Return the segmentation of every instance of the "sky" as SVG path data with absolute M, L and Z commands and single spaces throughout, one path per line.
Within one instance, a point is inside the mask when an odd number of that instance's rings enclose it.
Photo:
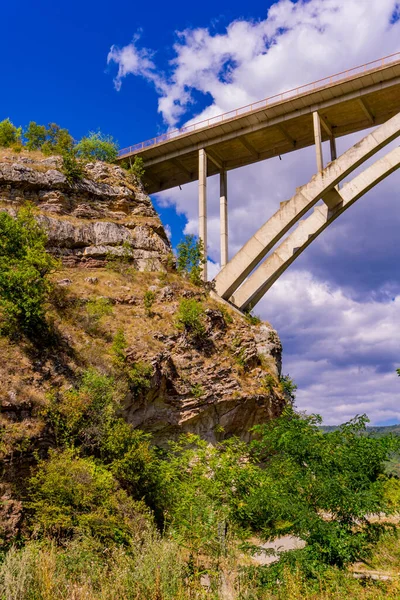
M 197 121 L 400 50 L 400 3 L 396 0 L 303 0 L 194 2 L 121 2 L 115 6 L 102 0 L 71 0 L 67 3 L 22 0 L 2 6 L 3 26 L 0 41 L 0 119 L 8 117 L 17 125 L 27 125 L 31 119 L 41 123 L 56 122 L 69 129 L 76 140 L 90 131 L 102 131 L 113 136 L 122 148 L 192 121 Z M 277 328 L 284 347 L 283 370 L 299 384 L 296 401 L 299 409 L 322 414 L 325 424 L 337 424 L 366 412 L 374 425 L 400 422 L 400 380 L 395 371 L 400 365 L 400 170 L 368 193 L 312 243 L 257 305 L 254 312 Z M 291 198 L 297 186 L 306 183 L 315 172 L 315 149 L 310 148 L 229 172 L 229 250 L 231 257 L 278 207 L 280 201 Z M 197 233 L 197 184 L 189 184 L 151 197 L 176 245 L 184 233 Z M 210 274 L 219 269 L 219 202 L 217 177 L 210 177 L 208 189 Z M 355 144 L 366 132 L 338 139 L 339 154 Z

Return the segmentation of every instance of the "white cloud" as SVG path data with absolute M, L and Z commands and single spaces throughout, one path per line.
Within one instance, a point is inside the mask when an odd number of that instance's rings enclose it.
M 400 228 L 400 177 L 398 172 L 368 194 L 346 213 L 317 240 L 273 287 L 255 309 L 276 327 L 284 343 L 284 368 L 299 382 L 298 403 L 301 408 L 322 413 L 327 422 L 336 423 L 366 411 L 375 422 L 393 418 L 400 420 L 400 412 L 396 406 L 400 381 L 393 370 L 400 365 L 400 299 L 398 232 Z M 197 121 L 400 50 L 400 22 L 392 18 L 398 4 L 395 0 L 372 2 L 365 0 L 279 0 L 270 9 L 266 18 L 258 21 L 235 20 L 220 34 L 203 27 L 179 32 L 174 48 L 175 56 L 166 75 L 156 75 L 152 52 L 138 50 L 135 39 L 132 63 L 123 54 L 124 49 L 111 49 L 112 59 L 119 64 L 118 83 L 129 73 L 139 74 L 154 84 L 159 95 L 159 110 L 168 126 L 173 126 L 185 116 Z M 310 148 L 229 172 L 229 249 L 231 257 L 278 207 L 280 201 L 290 198 L 296 187 L 307 182 L 315 171 L 315 151 Z M 197 233 L 197 183 L 157 195 L 157 203 L 173 206 L 188 219 L 186 233 Z M 219 194 L 217 176 L 208 180 L 208 254 L 217 266 L 208 263 L 211 276 L 219 265 Z M 200 114 L 195 114 L 198 93 L 211 95 L 212 101 Z M 365 134 L 338 139 L 338 150 L 342 152 Z M 135 61 L 138 52 L 140 67 Z
M 213 33 L 207 28 L 188 29 L 177 33 L 177 40 L 174 46 L 175 57 L 170 63 L 170 70 L 165 76 L 156 75 L 150 51 L 137 49 L 137 37 L 132 43 L 121 49 L 113 47 L 108 58 L 118 63 L 117 87 L 124 77 L 129 74 L 140 75 L 152 81 L 160 94 L 159 109 L 168 125 L 175 125 L 188 108 L 193 109 L 194 91 L 212 95 L 213 103 L 193 120 L 206 118 L 338 71 L 354 66 L 390 53 L 399 49 L 400 23 L 390 23 L 397 4 L 396 0 L 380 0 L 374 3 L 363 0 L 280 0 L 271 7 L 265 19 L 256 22 L 241 20 L 232 21 L 224 33 Z
M 349 298 L 339 289 L 317 280 L 305 271 L 292 271 L 285 274 L 273 287 L 256 308 L 259 313 L 273 322 L 284 341 L 284 372 L 289 372 L 299 386 L 296 403 L 301 409 L 322 414 L 326 423 L 333 424 L 347 420 L 356 414 L 367 413 L 374 422 L 395 419 L 400 422 L 400 408 L 399 403 L 400 381 L 394 369 L 400 365 L 399 341 L 400 337 L 400 294 L 391 301 L 381 302 L 374 301 L 358 302 Z

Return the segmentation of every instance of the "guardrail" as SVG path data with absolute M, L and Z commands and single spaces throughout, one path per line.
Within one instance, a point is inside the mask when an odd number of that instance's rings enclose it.
M 122 157 L 176 138 L 188 133 L 224 122 L 233 118 L 259 110 L 277 102 L 289 99 L 308 91 L 316 91 L 330 84 L 346 80 L 356 75 L 385 66 L 400 60 L 400 52 L 398 52 L 387 56 L 315 81 L 272 96 L 264 99 L 201 121 L 173 130 L 137 144 L 120 150 L 118 156 Z

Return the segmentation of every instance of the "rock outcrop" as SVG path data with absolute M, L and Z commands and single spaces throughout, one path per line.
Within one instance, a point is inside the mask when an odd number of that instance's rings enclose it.
M 158 271 L 166 262 L 171 251 L 170 244 L 159 218 L 141 184 L 120 167 L 99 162 L 86 164 L 85 169 L 85 178 L 71 185 L 62 171 L 62 159 L 55 157 L 39 159 L 16 155 L 8 155 L 0 163 L 0 208 L 13 212 L 28 201 L 34 204 L 40 211 L 38 218 L 47 231 L 49 250 L 62 259 L 65 266 L 103 267 L 108 257 L 124 256 L 130 259 L 138 270 Z

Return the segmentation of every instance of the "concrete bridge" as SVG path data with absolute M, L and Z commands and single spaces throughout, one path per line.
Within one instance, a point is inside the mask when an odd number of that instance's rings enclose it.
M 137 155 L 143 158 L 145 170 L 144 181 L 150 194 L 198 180 L 199 186 L 199 236 L 207 249 L 207 175 L 220 174 L 220 211 L 221 271 L 215 278 L 216 292 L 242 310 L 251 309 L 279 277 L 312 241 L 332 222 L 368 191 L 400 166 L 400 149 L 396 148 L 340 188 L 340 182 L 366 161 L 400 135 L 400 52 L 392 55 L 209 119 L 165 134 L 120 151 L 119 161 L 128 161 Z M 277 211 L 252 237 L 232 259 L 228 259 L 228 174 L 230 170 L 312 145 L 316 148 L 316 173 L 309 183 L 297 189 L 293 197 L 282 203 Z M 373 131 L 338 158 L 336 150 L 336 137 L 375 127 Z M 324 168 L 321 142 L 327 140 L 330 144 L 331 162 Z M 294 227 L 293 231 L 282 243 L 278 242 Z M 208 279 L 205 266 L 203 276 Z M 311 215 L 301 220 L 312 209 Z

